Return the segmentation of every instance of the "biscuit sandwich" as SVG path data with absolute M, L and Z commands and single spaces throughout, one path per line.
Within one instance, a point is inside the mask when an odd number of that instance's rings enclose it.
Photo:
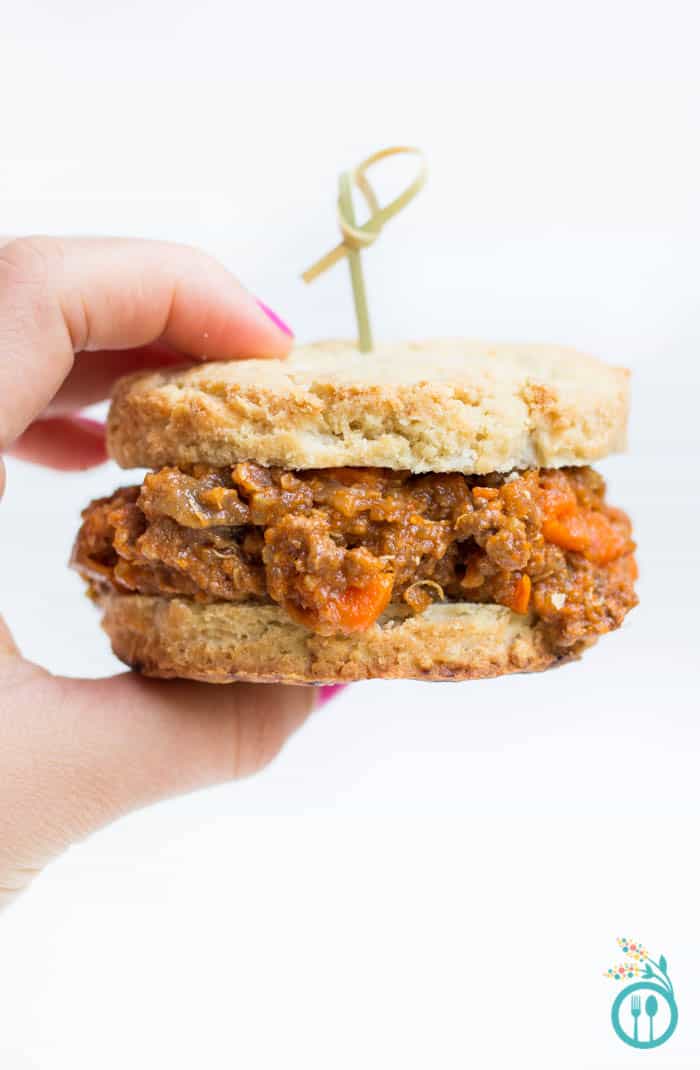
M 308 684 L 379 678 L 462 680 L 544 669 L 578 656 L 601 635 L 618 627 L 636 602 L 634 545 L 627 515 L 606 503 L 604 481 L 589 465 L 625 446 L 629 373 L 567 348 L 444 341 L 379 346 L 369 355 L 344 342 L 298 346 L 287 360 L 250 360 L 140 373 L 119 381 L 107 423 L 109 452 L 122 467 L 149 468 L 142 485 L 126 487 L 86 507 L 72 560 L 103 612 L 103 625 L 121 661 L 147 675 L 223 683 L 238 680 Z

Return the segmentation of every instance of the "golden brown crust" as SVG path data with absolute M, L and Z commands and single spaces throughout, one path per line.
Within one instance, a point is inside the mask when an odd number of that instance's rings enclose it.
M 435 605 L 420 616 L 410 616 L 405 609 L 393 606 L 377 625 L 352 637 L 321 637 L 292 622 L 279 607 L 266 605 L 198 604 L 186 599 L 169 599 L 149 596 L 112 594 L 105 596 L 103 626 L 111 639 L 113 650 L 122 661 L 149 676 L 189 678 L 214 683 L 242 681 L 308 684 L 403 678 L 440 681 L 477 679 L 517 672 L 541 671 L 564 659 L 554 654 L 528 619 L 497 605 L 451 604 Z
M 546 345 L 496 345 L 462 340 L 382 345 L 370 354 L 361 354 L 349 343 L 328 342 L 296 348 L 287 361 L 261 360 L 206 364 L 127 377 L 117 385 L 109 418 L 109 450 L 122 467 L 158 467 L 200 462 L 222 466 L 244 460 L 292 469 L 344 466 L 378 466 L 415 471 L 457 471 L 476 474 L 540 466 L 582 465 L 625 447 L 628 402 L 628 373 L 570 349 Z

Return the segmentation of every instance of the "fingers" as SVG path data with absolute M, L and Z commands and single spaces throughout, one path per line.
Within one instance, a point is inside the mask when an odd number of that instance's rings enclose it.
M 48 413 L 52 415 L 70 413 L 105 399 L 110 395 L 114 382 L 121 376 L 148 369 L 182 364 L 187 358 L 161 343 L 154 344 L 125 351 L 109 350 L 92 353 L 85 352 L 77 354 L 71 370 L 48 407 Z
M 4 684 L 0 692 L 0 886 L 2 882 L 2 857 L 21 861 L 22 865 L 38 869 L 67 845 L 132 809 L 169 796 L 254 773 L 270 761 L 311 710 L 316 696 L 313 688 L 237 684 L 220 686 L 177 681 L 159 683 L 128 673 L 108 680 L 84 681 L 57 679 L 30 666 L 34 672 L 13 688 Z
M 284 356 L 290 347 L 289 336 L 274 323 L 257 302 L 220 263 L 198 250 L 179 244 L 120 239 L 75 239 L 61 242 L 60 269 L 53 279 L 75 352 L 114 348 L 129 349 L 161 340 L 181 353 L 200 359 Z
M 84 742 L 89 745 L 88 767 L 102 771 L 104 792 L 115 809 L 130 808 L 174 794 L 249 775 L 266 766 L 313 709 L 317 696 L 315 688 L 244 684 L 210 685 L 184 681 L 156 681 L 129 672 L 107 680 L 70 682 L 73 702 L 80 713 Z
M 175 244 L 117 239 L 36 239 L 17 240 L 0 248 L 0 449 L 11 443 L 45 409 L 69 373 L 75 352 L 139 348 L 160 340 L 186 356 L 202 359 L 284 356 L 292 340 L 220 264 L 197 250 Z
M 123 375 L 149 368 L 172 366 L 183 362 L 183 357 L 161 343 L 126 351 L 105 351 L 98 354 L 82 353 L 77 355 L 69 375 L 48 407 L 46 416 L 33 422 L 12 445 L 8 452 L 20 459 L 65 471 L 83 470 L 104 463 L 107 458 L 104 424 L 84 417 L 70 415 L 77 410 L 99 401 L 108 396 L 116 379 Z
M 50 417 L 35 421 L 15 442 L 9 452 L 17 458 L 63 471 L 79 471 L 102 464 L 107 460 L 104 424 L 84 417 Z

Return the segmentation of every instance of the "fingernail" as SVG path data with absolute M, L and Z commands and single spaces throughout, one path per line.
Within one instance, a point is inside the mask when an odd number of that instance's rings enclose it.
M 319 688 L 316 708 L 319 709 L 326 704 L 339 693 L 344 690 L 347 685 L 335 684 L 336 685 L 323 686 Z
M 273 323 L 281 330 L 290 337 L 293 337 L 293 332 L 286 324 L 276 313 L 260 300 L 256 298 L 256 301 L 258 305 Z

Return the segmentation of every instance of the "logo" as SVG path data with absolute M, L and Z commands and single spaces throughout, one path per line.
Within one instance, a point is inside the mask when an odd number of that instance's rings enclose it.
M 607 970 L 603 976 L 616 981 L 633 981 L 624 986 L 614 1000 L 611 1011 L 613 1030 L 623 1042 L 635 1048 L 646 1049 L 658 1047 L 669 1039 L 675 1030 L 678 1022 L 678 1013 L 672 984 L 669 977 L 666 958 L 661 954 L 657 962 L 651 958 L 646 948 L 637 941 L 618 937 L 617 942 L 626 958 L 622 963 Z

